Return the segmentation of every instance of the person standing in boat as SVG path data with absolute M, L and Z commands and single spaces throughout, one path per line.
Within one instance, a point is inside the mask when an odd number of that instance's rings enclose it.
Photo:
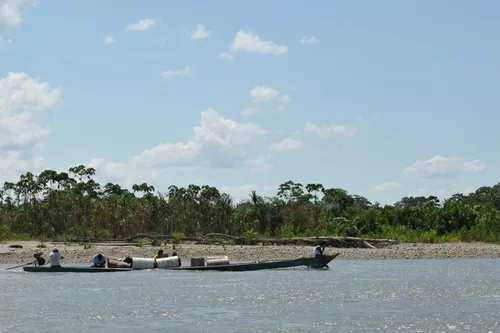
M 50 256 L 50 267 L 53 268 L 57 268 L 61 267 L 60 262 L 61 259 L 64 259 L 64 257 L 60 254 L 58 249 L 55 247 L 54 247 Z
M 99 254 L 94 255 L 92 262 L 92 267 L 104 268 L 106 265 L 106 259 L 101 253 L 97 253 Z

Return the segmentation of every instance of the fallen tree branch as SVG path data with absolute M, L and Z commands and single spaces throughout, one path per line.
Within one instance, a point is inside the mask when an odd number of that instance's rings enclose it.
M 139 239 L 145 238 L 155 240 L 177 240 L 181 242 L 194 242 L 198 244 L 214 244 L 221 243 L 220 238 L 225 238 L 232 241 L 236 245 L 291 245 L 314 246 L 323 243 L 328 247 L 343 248 L 366 248 L 373 249 L 386 247 L 400 242 L 390 239 L 372 239 L 352 237 L 305 237 L 283 238 L 258 238 L 248 239 L 243 237 L 235 236 L 219 233 L 211 233 L 200 237 L 175 237 L 172 235 L 157 235 L 139 234 L 123 239 L 110 239 L 77 238 L 71 240 L 72 242 L 83 243 L 106 244 L 120 246 L 125 246 L 135 242 Z M 145 245 L 150 244 L 150 242 L 142 244 Z
M 226 238 L 237 239 L 241 238 L 241 237 L 229 235 L 228 234 L 216 233 L 210 233 L 200 237 L 202 238 L 219 237 Z
M 377 247 L 375 247 L 366 241 L 364 239 L 363 244 L 368 248 L 374 249 Z
M 307 245 L 314 246 L 323 243 L 327 246 L 339 248 L 350 248 L 354 247 L 359 248 L 380 248 L 399 243 L 397 241 L 388 239 L 370 239 L 351 237 L 307 237 L 305 238 L 297 238 L 275 239 L 266 238 L 264 239 L 253 239 L 252 242 L 257 243 L 277 245 Z

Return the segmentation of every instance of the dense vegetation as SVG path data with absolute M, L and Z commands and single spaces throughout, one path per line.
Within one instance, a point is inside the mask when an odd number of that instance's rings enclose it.
M 191 185 L 186 188 L 171 185 L 165 193 L 156 192 L 155 188 L 146 183 L 134 185 L 130 191 L 110 182 L 102 186 L 94 180 L 95 170 L 81 165 L 60 173 L 52 170 L 45 170 L 37 176 L 29 172 L 20 176 L 18 183 L 6 182 L 0 192 L 0 240 L 19 237 L 50 237 L 67 235 L 109 238 L 113 237 L 122 238 L 138 233 L 161 234 L 180 234 L 192 236 L 213 232 L 254 237 L 258 234 L 274 237 L 283 237 L 315 235 L 342 235 L 346 232 L 368 237 L 388 237 L 403 240 L 425 241 L 452 240 L 473 240 L 498 241 L 500 237 L 500 184 L 490 187 L 483 187 L 468 195 L 457 194 L 441 203 L 436 197 L 405 197 L 395 204 L 382 206 L 338 188 L 327 188 L 320 184 L 302 184 L 289 181 L 280 185 L 275 197 L 267 198 L 260 196 L 255 192 L 249 193 L 249 199 L 235 204 L 229 194 L 221 193 L 216 187 Z

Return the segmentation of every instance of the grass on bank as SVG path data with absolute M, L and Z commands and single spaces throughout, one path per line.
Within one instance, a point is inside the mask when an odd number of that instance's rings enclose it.
M 417 230 L 409 228 L 405 226 L 382 226 L 378 232 L 358 235 L 359 237 L 370 238 L 394 239 L 403 242 L 430 243 L 457 242 L 471 242 L 476 241 L 497 243 L 500 242 L 500 234 L 481 225 L 477 225 L 470 229 L 463 228 L 459 231 L 443 235 L 439 235 L 437 230 Z M 30 235 L 26 233 L 20 233 L 12 232 L 6 225 L 0 225 L 0 242 L 11 241 L 39 241 L 42 243 L 55 239 L 65 242 L 69 242 L 75 235 L 59 235 L 56 237 L 49 237 L 45 235 Z M 296 234 L 289 230 L 284 230 L 280 238 L 303 237 L 316 237 L 320 236 L 325 237 L 329 236 L 334 237 L 343 236 L 339 233 L 328 233 L 324 231 L 310 231 L 300 234 Z M 149 238 L 142 238 L 135 240 L 135 244 L 139 246 L 146 244 L 151 244 L 154 246 L 160 246 L 164 243 L 168 243 L 179 244 L 184 235 L 180 233 L 173 233 L 173 240 L 161 241 Z M 263 237 L 270 237 L 260 235 L 250 229 L 241 236 L 247 239 L 253 239 Z M 224 239 L 220 239 L 215 241 L 229 245 L 232 240 Z M 94 237 L 98 238 L 101 235 L 108 232 L 96 231 Z

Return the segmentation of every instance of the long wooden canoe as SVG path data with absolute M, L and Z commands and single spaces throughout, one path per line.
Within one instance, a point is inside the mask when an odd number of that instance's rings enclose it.
M 333 255 L 326 255 L 315 257 L 307 257 L 290 260 L 267 261 L 247 263 L 240 263 L 223 265 L 195 266 L 184 266 L 166 269 L 166 270 L 205 271 L 252 271 L 270 269 L 288 268 L 295 267 L 306 266 L 310 268 L 325 268 L 328 263 L 336 258 L 341 253 L 337 253 Z M 129 268 L 106 268 L 84 267 L 63 267 L 53 268 L 46 266 L 31 267 L 23 267 L 23 270 L 27 272 L 42 273 L 57 273 L 61 272 L 84 273 L 97 273 L 120 272 L 127 272 L 133 270 Z
M 287 268 L 305 266 L 312 268 L 323 268 L 331 261 L 341 254 L 337 253 L 333 255 L 326 255 L 315 257 L 300 258 L 291 260 L 268 261 L 248 263 L 241 263 L 225 265 L 201 266 L 190 266 L 173 268 L 173 270 L 199 270 L 206 271 L 204 270 L 223 271 L 252 271 L 270 269 Z
M 32 267 L 23 267 L 24 272 L 45 273 L 57 273 L 61 272 L 84 273 L 99 273 L 120 272 L 124 272 L 131 271 L 131 269 L 125 268 L 106 268 L 84 267 L 74 267 L 76 266 L 68 267 L 60 267 L 54 268 L 46 266 L 39 266 L 35 267 L 31 266 Z

